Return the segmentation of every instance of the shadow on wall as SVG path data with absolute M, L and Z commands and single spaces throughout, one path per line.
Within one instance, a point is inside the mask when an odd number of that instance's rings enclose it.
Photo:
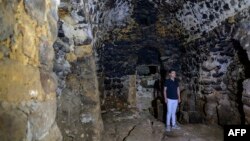
M 152 107 L 152 109 L 151 114 L 157 119 L 165 123 L 166 115 L 166 108 L 165 104 L 166 105 L 164 101 L 163 90 L 163 82 L 165 82 L 160 79 L 162 78 L 160 78 L 156 80 L 154 84 L 154 89 L 153 94 L 154 98 L 151 103 Z
M 245 76 L 246 78 L 250 78 L 250 62 L 247 55 L 246 50 L 244 50 L 242 46 L 241 46 L 239 41 L 235 40 L 232 40 L 235 50 L 237 50 L 240 63 L 242 63 L 244 67 L 245 71 L 244 70 Z
M 232 40 L 235 50 L 237 50 L 237 52 L 239 59 L 240 63 L 244 66 L 244 71 L 245 79 L 250 78 L 250 62 L 247 55 L 246 50 L 244 50 L 242 46 L 241 46 L 239 41 L 235 40 Z M 237 89 L 238 89 L 237 93 L 237 97 L 236 102 L 239 104 L 238 107 L 241 117 L 241 124 L 245 124 L 245 114 L 243 108 L 244 104 L 242 102 L 243 85 L 243 83 L 244 79 L 241 79 L 237 81 Z

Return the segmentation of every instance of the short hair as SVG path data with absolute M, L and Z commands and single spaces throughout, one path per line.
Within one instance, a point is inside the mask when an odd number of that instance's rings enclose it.
M 167 72 L 172 73 L 173 71 L 177 72 L 173 69 L 171 69 Z

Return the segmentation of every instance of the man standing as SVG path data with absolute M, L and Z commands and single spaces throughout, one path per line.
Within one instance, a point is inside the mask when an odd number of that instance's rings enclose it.
M 164 96 L 165 102 L 167 105 L 167 114 L 166 119 L 167 117 L 166 124 L 166 131 L 170 131 L 171 130 L 170 123 L 170 119 L 172 119 L 172 129 L 179 129 L 181 128 L 177 125 L 176 124 L 176 112 L 178 104 L 179 103 L 181 102 L 180 95 L 179 83 L 178 82 L 175 78 L 176 78 L 176 72 L 174 70 L 170 70 L 169 73 L 170 78 L 166 80 L 165 79 L 164 88 Z

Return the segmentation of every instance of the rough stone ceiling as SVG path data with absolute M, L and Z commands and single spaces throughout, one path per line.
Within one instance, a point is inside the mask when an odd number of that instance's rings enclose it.
M 184 4 L 183 8 L 179 10 L 176 14 L 177 19 L 180 21 L 185 29 L 192 34 L 206 32 L 208 32 L 221 24 L 221 22 L 228 18 L 249 7 L 250 5 L 250 1 L 248 0 L 242 0 L 238 1 L 232 0 L 223 0 L 225 1 L 216 0 L 210 1 L 212 0 L 207 0 L 205 1 L 198 2 L 196 3 L 188 2 Z
M 137 67 L 156 70 L 156 66 L 160 66 L 163 71 L 172 68 L 180 72 L 183 91 L 187 96 L 186 101 L 187 108 L 182 110 L 186 123 L 200 123 L 205 120 L 212 124 L 218 123 L 222 125 L 230 124 L 250 123 L 250 73 L 249 63 L 250 55 L 250 0 L 102 0 L 61 0 L 59 12 L 57 8 L 60 0 L 0 0 L 0 61 L 0 115 L 1 119 L 0 134 L 1 140 L 36 140 L 47 141 L 62 140 L 61 133 L 71 141 L 74 136 L 74 140 L 100 140 L 103 126 L 101 114 L 103 109 L 110 109 L 123 107 L 128 108 L 132 105 L 136 106 L 137 81 Z M 152 94 L 145 86 L 139 94 Z M 113 138 L 118 133 L 111 130 Z M 152 123 L 147 120 L 142 120 L 149 123 L 151 128 Z M 135 129 L 142 126 L 130 126 Z M 132 135 L 130 131 L 125 135 Z M 151 101 L 147 101 L 150 106 Z
M 121 76 L 127 74 L 133 74 L 135 70 L 134 69 L 138 60 L 137 59 L 138 51 L 145 47 L 156 47 L 161 54 L 159 56 L 164 56 L 173 50 L 173 54 L 179 53 L 179 50 L 174 49 L 189 43 L 197 39 L 208 38 L 208 36 L 214 37 L 214 40 L 228 38 L 233 38 L 233 31 L 235 26 L 243 20 L 248 18 L 249 12 L 250 1 L 246 0 L 234 1 L 236 0 L 180 0 L 176 1 L 170 0 L 166 1 L 162 0 L 111 0 L 99 5 L 99 11 L 97 11 L 97 15 L 101 15 L 102 18 L 97 18 L 99 23 L 99 32 L 96 40 L 102 43 L 96 46 L 97 48 L 97 53 L 99 56 L 99 64 L 104 65 L 98 68 L 104 68 L 105 74 L 111 74 L 117 76 Z M 134 60 L 134 63 L 125 64 L 122 62 L 127 62 L 127 60 Z M 121 75 L 122 70 L 127 70 Z M 109 60 L 113 58 L 113 62 Z M 100 69 L 100 73 L 104 70 Z
M 192 35 L 200 35 L 208 32 L 219 26 L 222 22 L 238 13 L 243 11 L 250 7 L 250 0 L 182 0 L 108 0 L 104 1 L 100 0 L 96 0 L 94 1 L 88 1 L 89 6 L 85 6 L 86 12 L 92 15 L 92 24 L 96 24 L 100 27 L 102 27 L 103 34 L 118 28 L 123 28 L 131 24 L 134 19 L 139 25 L 143 26 L 157 23 L 156 21 L 160 22 L 166 26 L 174 23 L 179 25 L 175 29 L 177 30 L 183 29 L 185 31 L 181 34 Z M 76 23 L 89 19 L 83 19 L 76 13 L 85 13 L 78 9 L 82 8 L 76 8 L 71 14 L 74 19 Z M 69 0 L 61 0 L 61 7 L 67 7 Z M 78 6 L 71 7 L 74 8 L 84 6 L 80 2 L 70 1 L 74 5 L 78 5 Z
M 97 11 L 97 18 L 99 18 L 99 23 L 101 23 L 105 31 L 114 31 L 112 29 L 123 28 L 131 24 L 133 20 L 141 26 L 148 26 L 154 24 L 158 21 L 166 26 L 174 23 L 178 25 L 175 30 L 182 30 L 182 35 L 195 36 L 189 38 L 196 38 L 208 32 L 221 25 L 222 22 L 229 18 L 231 18 L 238 13 L 242 13 L 244 10 L 249 8 L 250 4 L 249 0 L 189 0 L 129 0 L 110 0 L 103 3 L 98 7 L 99 13 Z

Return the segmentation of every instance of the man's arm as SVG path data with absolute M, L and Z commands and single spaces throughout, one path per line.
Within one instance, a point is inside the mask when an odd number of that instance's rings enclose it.
M 180 104 L 181 100 L 180 93 L 180 88 L 178 86 L 177 91 L 178 97 L 178 101 Z
M 164 99 L 166 104 L 167 102 L 167 96 L 166 92 L 167 88 L 168 87 L 164 86 Z

